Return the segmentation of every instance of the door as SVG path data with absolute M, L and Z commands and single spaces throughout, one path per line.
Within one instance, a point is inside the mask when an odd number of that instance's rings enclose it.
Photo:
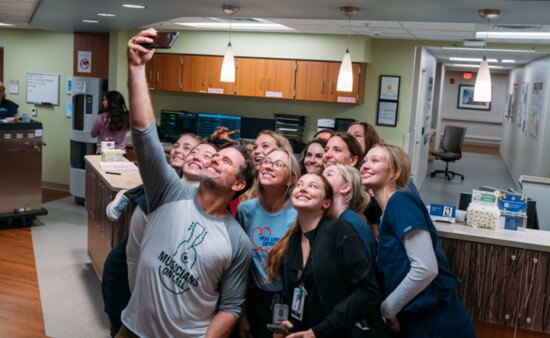
M 360 70 L 360 63 L 352 63 L 353 79 L 353 87 L 351 92 L 345 92 L 337 91 L 336 89 L 341 63 L 337 62 L 331 62 L 327 64 L 327 75 L 326 82 L 328 87 L 327 92 L 326 101 L 331 102 L 357 103 L 358 99 L 360 78 L 361 77 Z
M 182 56 L 177 54 L 156 54 L 156 80 L 155 89 L 165 91 L 181 91 L 182 73 Z
M 240 96 L 250 96 L 263 97 L 262 83 L 263 85 L 261 59 L 243 58 L 239 58 L 237 61 L 238 65 L 236 75 L 236 94 Z
M 294 96 L 295 74 L 296 74 L 295 67 L 296 62 L 292 60 L 278 60 L 266 59 L 262 60 L 264 77 L 266 79 L 264 97 L 292 99 Z
M 220 82 L 221 74 L 221 70 L 223 62 L 223 57 L 217 56 L 208 57 L 208 86 L 207 93 L 218 94 L 235 95 L 235 83 L 229 82 Z
M 412 157 L 409 153 L 412 166 L 412 171 L 414 174 L 414 184 L 420 189 L 427 173 L 427 158 L 429 146 L 429 141 L 424 147 L 424 137 L 426 133 L 429 135 L 429 131 L 423 130 L 424 122 L 424 116 L 425 114 L 428 79 L 428 75 L 426 69 L 422 69 L 421 75 L 420 86 L 418 92 L 418 99 L 415 114 L 410 115 L 415 118 L 414 123 L 414 127 L 411 133 L 412 151 Z
M 327 62 L 305 61 L 297 61 L 296 82 L 296 99 L 299 100 L 325 101 L 328 90 L 328 86 L 326 82 Z

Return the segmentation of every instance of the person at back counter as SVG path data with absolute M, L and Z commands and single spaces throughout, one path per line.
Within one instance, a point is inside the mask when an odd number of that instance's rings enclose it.
M 0 118 L 2 118 L 13 117 L 17 115 L 19 106 L 14 102 L 5 98 L 5 88 L 4 84 L 0 80 Z

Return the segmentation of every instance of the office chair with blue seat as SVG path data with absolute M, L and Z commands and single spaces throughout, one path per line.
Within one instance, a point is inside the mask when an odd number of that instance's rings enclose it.
M 432 178 L 439 173 L 444 173 L 447 180 L 451 180 L 455 176 L 460 176 L 463 181 L 465 175 L 449 170 L 449 162 L 454 162 L 460 159 L 462 156 L 461 150 L 466 132 L 466 127 L 451 126 L 449 125 L 445 127 L 442 141 L 441 142 L 441 149 L 429 152 L 437 159 L 446 162 L 445 170 L 435 170 L 430 173 Z

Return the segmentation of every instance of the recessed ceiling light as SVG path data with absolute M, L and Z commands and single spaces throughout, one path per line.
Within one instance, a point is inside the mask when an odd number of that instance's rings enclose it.
M 15 26 L 14 24 L 2 23 L 0 21 L 0 26 L 4 26 L 8 27 Z
M 447 64 L 447 66 L 453 67 L 470 68 L 479 68 L 479 65 L 477 64 Z M 489 68 L 498 69 L 502 69 L 505 67 L 501 66 L 490 65 Z
M 143 5 L 129 4 L 123 4 L 122 7 L 134 9 L 143 9 L 147 7 Z
M 232 23 L 231 25 L 232 29 L 251 30 L 295 30 L 283 25 L 272 23 Z M 202 23 L 176 23 L 174 24 L 190 27 L 196 28 L 211 29 L 218 29 L 225 30 L 229 29 L 229 23 L 213 22 L 204 22 Z
M 92 23 L 96 24 L 100 22 L 96 20 L 83 19 L 82 22 L 87 23 Z
M 486 37 L 490 39 L 550 39 L 550 32 L 476 32 L 476 38 Z
M 97 16 L 106 17 L 116 17 L 116 14 L 106 13 L 97 13 Z

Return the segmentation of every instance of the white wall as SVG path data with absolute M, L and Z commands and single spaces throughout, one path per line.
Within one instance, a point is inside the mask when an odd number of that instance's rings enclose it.
M 550 58 L 545 58 L 531 63 L 521 68 L 516 69 L 510 73 L 507 89 L 508 95 L 513 93 L 514 84 L 518 84 L 518 92 L 522 82 L 529 82 L 526 110 L 526 127 L 518 126 L 519 104 L 519 100 L 517 100 L 516 115 L 513 120 L 509 118 L 504 120 L 503 129 L 503 140 L 501 144 L 500 151 L 504 161 L 513 178 L 518 179 L 522 174 L 546 177 L 550 177 L 550 157 L 547 150 L 544 149 L 544 145 L 550 144 L 550 135 L 548 127 L 550 119 L 548 100 L 550 95 Z M 538 82 L 543 82 L 541 110 L 539 113 L 539 124 L 538 137 L 533 136 L 528 132 L 529 126 L 530 112 L 533 89 L 533 84 Z
M 506 74 L 491 74 L 491 78 L 493 87 L 493 94 L 491 106 L 489 111 L 483 110 L 459 109 L 457 107 L 459 88 L 460 85 L 469 85 L 474 86 L 475 82 L 475 73 L 472 80 L 467 80 L 463 79 L 463 72 L 450 71 L 446 71 L 442 92 L 440 118 L 441 122 L 438 127 L 438 138 L 436 138 L 436 145 L 438 145 L 444 129 L 446 125 L 454 125 L 466 127 L 467 129 L 465 140 L 465 144 L 485 145 L 498 147 L 501 142 L 504 114 L 505 103 L 507 88 L 508 78 Z

